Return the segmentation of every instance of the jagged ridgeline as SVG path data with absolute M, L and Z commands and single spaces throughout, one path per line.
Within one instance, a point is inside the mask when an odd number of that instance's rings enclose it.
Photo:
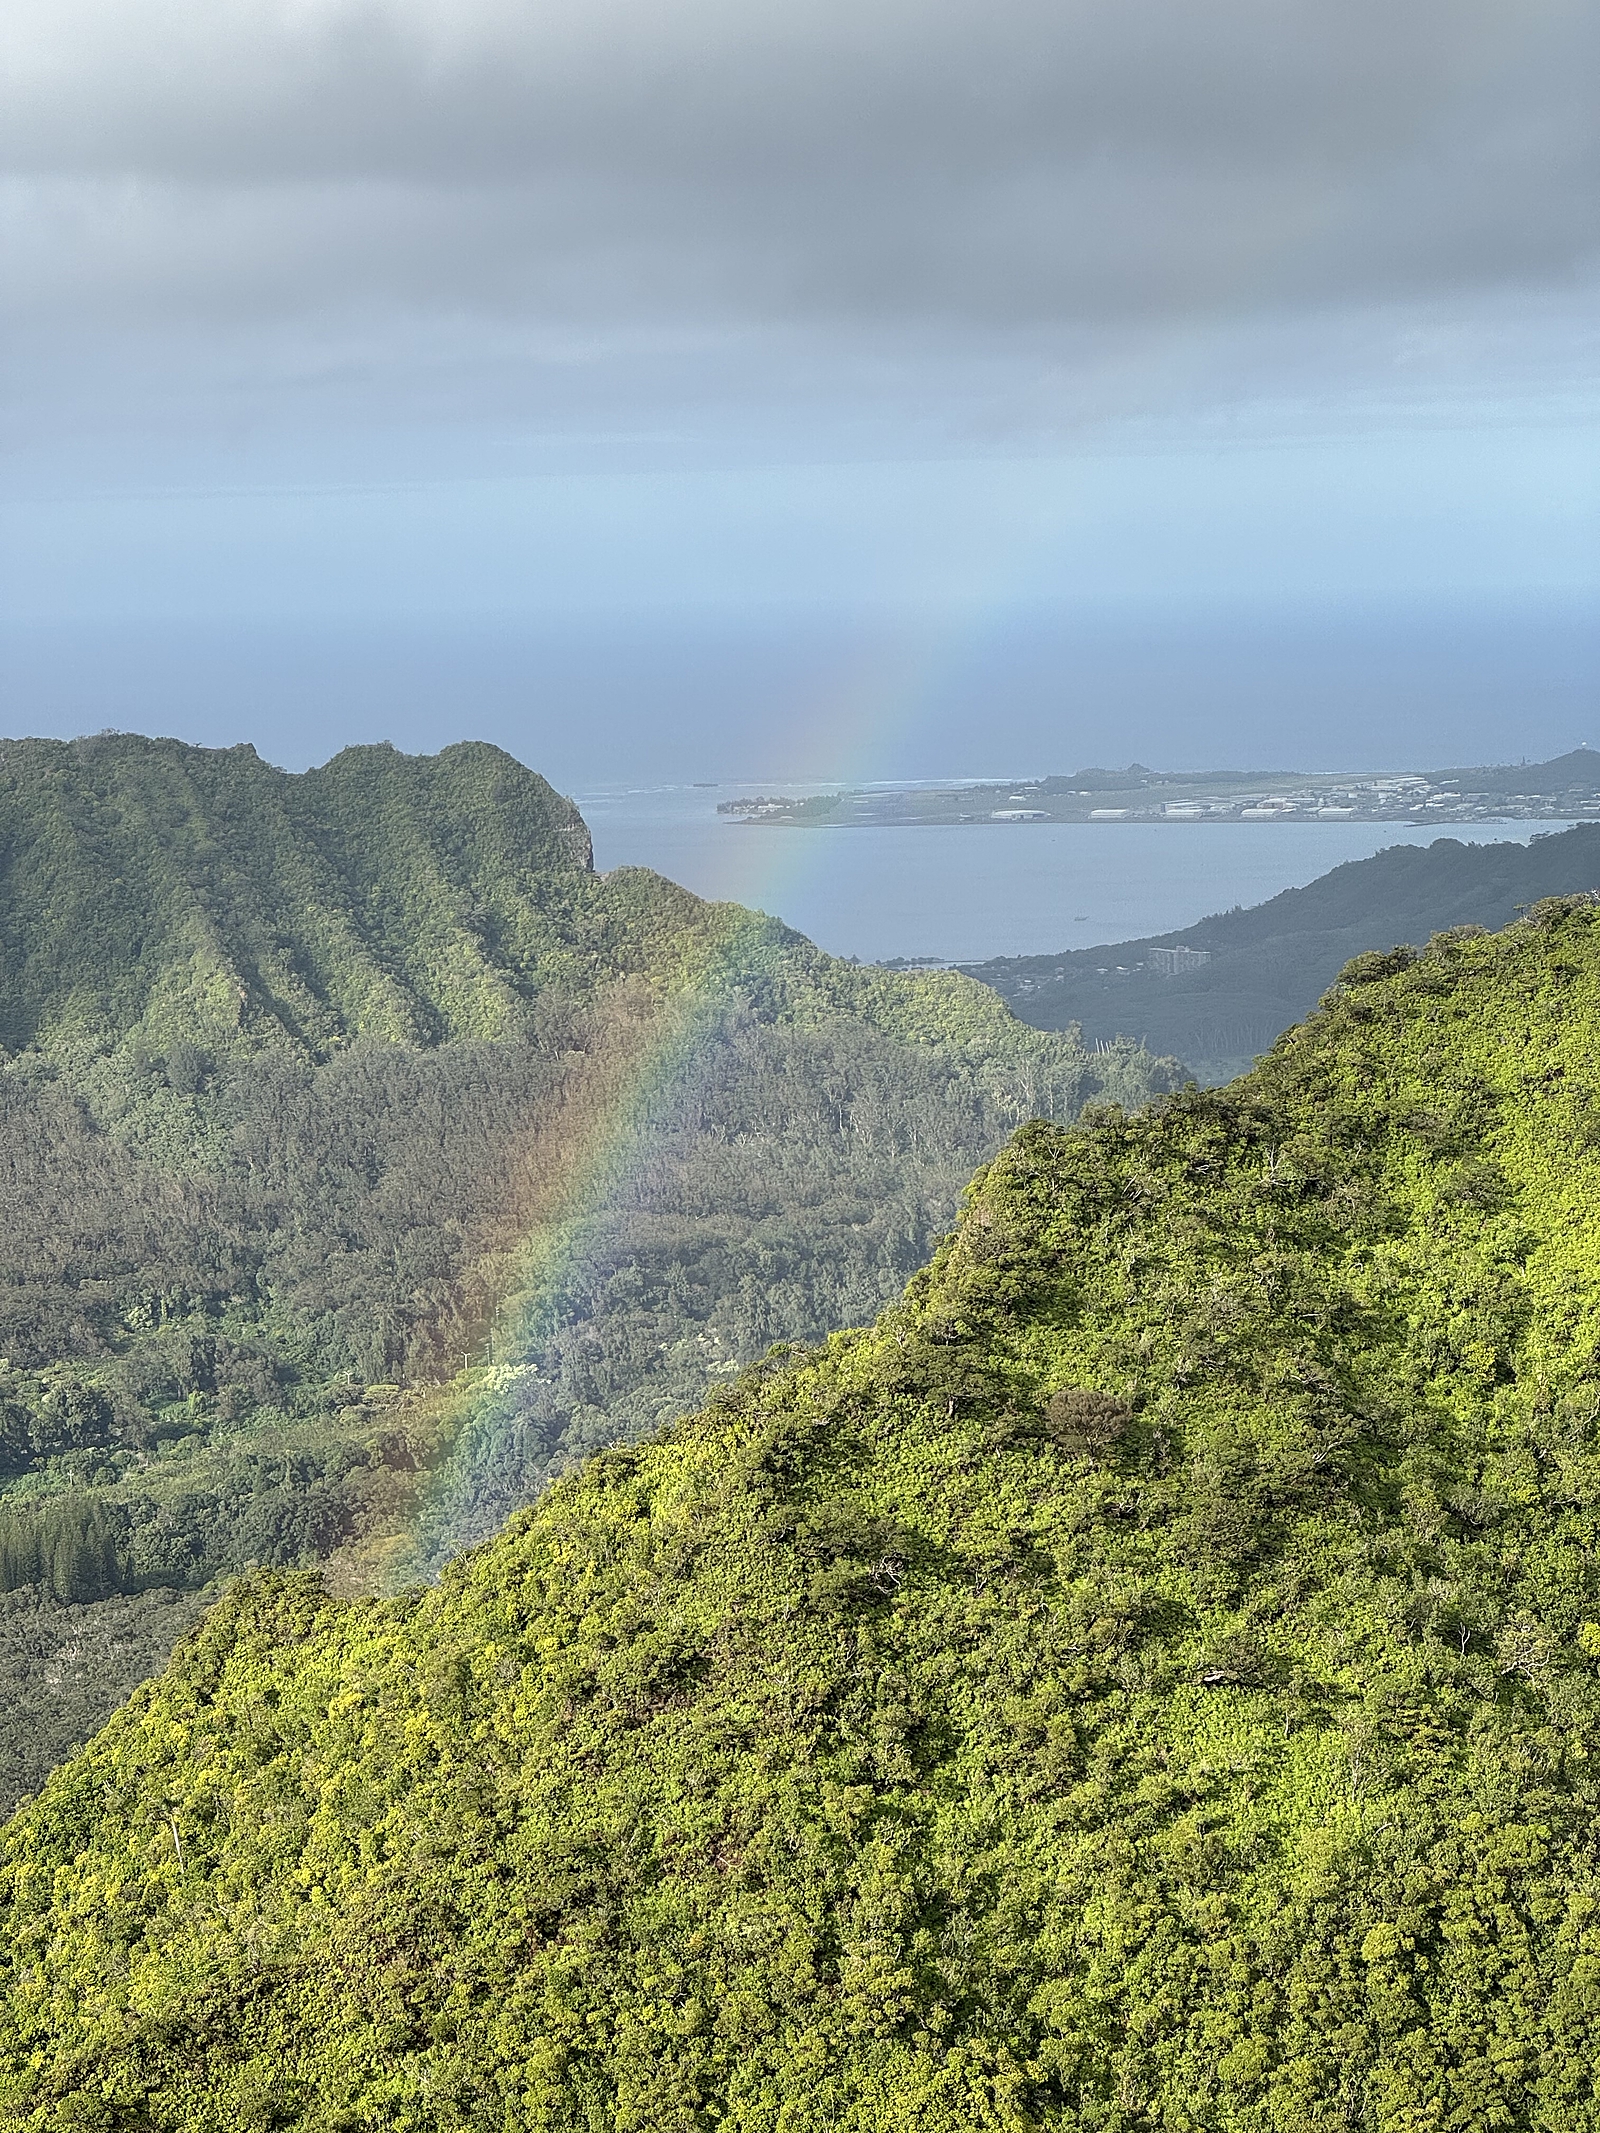
M 642 869 L 596 877 L 577 810 L 503 751 L 469 743 L 427 759 L 369 746 L 295 777 L 237 750 L 111 735 L 0 747 L 0 1731 L 0 1800 L 29 1789 L 156 1664 L 220 1575 L 331 1558 L 346 1588 L 393 1576 L 397 1548 L 425 1567 L 455 1543 L 490 1532 L 564 1463 L 697 1403 L 709 1384 L 781 1341 L 869 1319 L 927 1256 L 971 1170 L 1030 1112 L 1068 1116 L 1095 1093 L 1137 1101 L 1167 1083 L 1163 1067 L 1128 1045 L 1089 1057 L 1075 1038 L 1037 1037 L 973 982 L 854 969 L 759 914 L 704 903 Z M 560 1238 L 531 1292 L 530 1249 Z
M 975 1182 L 958 1231 L 873 1328 L 755 1369 L 649 1443 L 599 1456 L 431 1587 L 385 1601 L 330 1602 L 313 1574 L 257 1574 L 5 1833 L 3 2049 L 9 2123 L 218 2132 L 261 2126 L 876 2133 L 1067 2129 L 1593 2128 L 1600 2010 L 1600 910 L 1544 907 L 1511 931 L 1368 959 L 1246 1080 L 1067 1129 L 1028 1125 Z

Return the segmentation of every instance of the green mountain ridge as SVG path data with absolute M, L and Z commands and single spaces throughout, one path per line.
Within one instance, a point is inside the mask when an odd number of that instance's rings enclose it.
M 496 2133 L 880 2133 L 1047 2129 L 1404 2133 L 1497 2126 L 1563 2133 L 1600 2124 L 1600 1777 L 1600 908 L 1583 898 L 1541 906 L 1511 929 L 1358 960 L 1316 1013 L 1234 1086 L 1022 1129 L 972 1184 L 957 1231 L 872 1328 L 771 1358 L 647 1442 L 593 1458 L 427 1590 L 339 1604 L 306 1573 L 253 1577 L 4 1832 L 0 2093 L 17 2128 L 494 2128 Z
M 283 1039 L 318 1054 L 361 1035 L 399 1042 L 505 1035 L 520 1004 L 509 973 L 537 982 L 543 962 L 572 948 L 539 909 L 550 902 L 549 878 L 586 875 L 592 862 L 588 834 L 576 809 L 534 774 L 487 744 L 461 743 L 433 759 L 404 757 L 388 745 L 347 749 L 323 768 L 292 776 L 264 763 L 247 743 L 223 751 L 114 733 L 76 742 L 12 741 L 0 748 L 0 839 L 4 920 L 0 1039 L 11 1050 L 129 1038 L 266 1045 Z
M 502 750 L 469 742 L 430 758 L 360 747 L 296 776 L 233 750 L 114 734 L 0 745 L 0 1394 L 0 1804 L 33 1789 L 164 1656 L 225 1578 L 249 1567 L 327 1562 L 341 1592 L 384 1584 L 486 1534 L 587 1451 L 652 1428 L 773 1344 L 871 1318 L 929 1253 L 970 1173 L 1032 1112 L 1070 1117 L 1092 1095 L 1139 1101 L 1175 1076 L 1132 1046 L 1091 1057 L 1076 1039 L 1030 1031 L 976 982 L 947 974 L 910 979 L 837 961 L 770 917 L 703 902 L 643 869 L 596 876 L 578 811 Z M 547 1238 L 562 1244 L 539 1296 L 521 1305 Z
M 1600 887 L 1600 826 L 1583 824 L 1521 843 L 1466 844 L 1448 836 L 1422 846 L 1396 846 L 1344 865 L 1256 906 L 1233 908 L 1171 933 L 1049 956 L 1003 958 L 962 967 L 998 991 L 1020 1018 L 1039 1028 L 1079 1029 L 1090 1043 L 1134 1039 L 1182 1059 L 1202 1081 L 1223 1082 L 1244 1070 L 1284 1029 L 1308 1013 L 1352 955 L 1401 942 L 1417 945 L 1456 925 L 1475 924 L 1498 930 L 1539 899 Z M 1153 949 L 1199 950 L 1206 965 L 1162 971 L 1152 960 Z

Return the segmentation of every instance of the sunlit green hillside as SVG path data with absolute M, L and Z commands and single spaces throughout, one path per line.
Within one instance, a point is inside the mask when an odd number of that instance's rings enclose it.
M 1600 910 L 1545 906 L 1503 936 L 1447 935 L 1420 956 L 1370 957 L 1245 1081 L 1068 1129 L 1027 1125 L 975 1183 L 957 1233 L 873 1329 L 761 1365 L 650 1442 L 599 1456 L 429 1590 L 338 1605 L 306 1574 L 253 1577 L 5 1836 L 5 2090 L 16 2126 L 441 2128 L 878 2133 L 1045 2129 L 1579 2129 L 1599 2123 L 1600 1843 Z

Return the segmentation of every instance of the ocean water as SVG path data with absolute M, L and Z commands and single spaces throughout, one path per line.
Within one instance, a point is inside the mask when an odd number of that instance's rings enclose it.
M 718 801 L 747 794 L 744 785 L 596 789 L 574 794 L 593 833 L 597 868 L 647 865 L 704 897 L 733 900 L 772 913 L 836 954 L 868 960 L 925 957 L 974 962 L 998 955 L 1045 954 L 1167 932 L 1233 906 L 1255 904 L 1341 864 L 1399 843 L 1427 843 L 1442 835 L 1472 842 L 1523 840 L 1564 823 L 1490 822 L 1451 826 L 1306 822 L 1162 824 L 981 824 L 902 828 L 793 828 L 755 825 L 716 813 Z M 809 789 L 786 782 L 786 794 Z

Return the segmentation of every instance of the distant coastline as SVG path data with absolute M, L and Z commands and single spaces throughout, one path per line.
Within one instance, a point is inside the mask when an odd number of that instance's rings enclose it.
M 1583 746 L 1549 762 L 1408 773 L 1288 773 L 1281 771 L 1162 772 L 1135 763 L 1122 770 L 1089 769 L 1040 779 L 859 789 L 808 795 L 756 794 L 720 802 L 717 812 L 731 821 L 765 827 L 892 827 L 988 824 L 1025 827 L 1037 823 L 1157 823 L 1187 826 L 1223 822 L 1271 823 L 1284 821 L 1373 822 L 1429 826 L 1455 823 L 1600 820 L 1600 752 Z

